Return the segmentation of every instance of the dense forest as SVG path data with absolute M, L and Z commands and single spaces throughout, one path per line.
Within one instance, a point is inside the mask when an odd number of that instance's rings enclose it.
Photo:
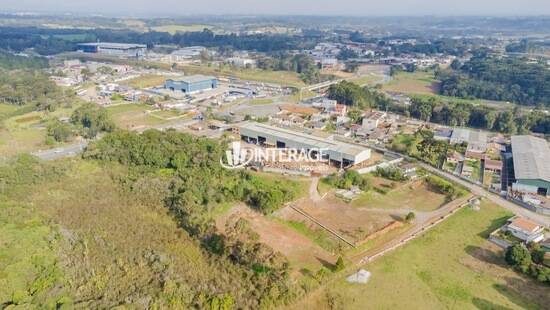
M 95 41 L 145 44 L 150 47 L 161 44 L 173 44 L 181 46 L 188 46 L 199 45 L 209 47 L 231 47 L 235 49 L 250 50 L 255 50 L 263 52 L 270 52 L 311 48 L 316 44 L 317 39 L 303 36 L 254 34 L 250 35 L 224 34 L 215 34 L 206 28 L 202 31 L 177 33 L 173 35 L 166 32 L 138 32 L 127 30 L 97 29 L 90 30 L 74 29 L 46 29 L 30 27 L 0 27 L 0 46 L 11 51 L 19 52 L 32 48 L 41 55 L 51 55 L 63 52 L 76 50 L 77 43 Z
M 54 111 L 57 107 L 72 103 L 74 94 L 64 91 L 49 80 L 48 76 L 40 71 L 34 70 L 14 70 L 8 71 L 0 68 L 0 103 L 22 106 L 27 105 L 31 105 L 35 106 L 37 110 L 45 110 Z
M 449 70 L 438 71 L 437 77 L 441 82 L 440 94 L 469 99 L 477 98 L 500 101 L 508 101 L 524 105 L 539 105 L 550 106 L 550 72 L 545 64 L 527 62 L 523 59 L 515 58 L 497 58 L 481 53 L 463 64 L 455 61 Z

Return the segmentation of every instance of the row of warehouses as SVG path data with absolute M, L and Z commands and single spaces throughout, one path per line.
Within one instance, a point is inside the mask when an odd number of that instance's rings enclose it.
M 281 148 L 294 148 L 300 150 L 313 151 L 322 149 L 326 159 L 335 164 L 345 167 L 361 163 L 367 160 L 371 157 L 371 150 L 361 146 L 332 140 L 327 138 L 317 137 L 310 134 L 299 132 L 260 123 L 254 123 L 250 122 L 240 126 L 239 131 L 242 140 L 259 145 Z
M 512 136 L 511 142 L 514 170 L 514 176 L 516 181 L 512 184 L 512 189 L 516 191 L 525 192 L 546 196 L 550 196 L 550 148 L 546 140 L 532 136 L 524 135 L 522 136 Z

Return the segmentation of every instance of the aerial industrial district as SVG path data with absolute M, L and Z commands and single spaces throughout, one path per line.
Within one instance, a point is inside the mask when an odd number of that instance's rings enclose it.
M 547 253 L 542 263 L 547 265 L 550 246 L 550 148 L 544 136 L 503 134 L 462 127 L 450 127 L 421 120 L 386 110 L 364 109 L 351 116 L 349 106 L 327 96 L 327 90 L 334 85 L 347 82 L 382 85 L 386 96 L 397 103 L 406 106 L 412 104 L 406 94 L 384 89 L 383 85 L 392 83 L 391 66 L 412 63 L 419 67 L 448 66 L 455 56 L 420 57 L 407 59 L 370 58 L 353 73 L 344 73 L 336 56 L 342 48 L 375 55 L 369 44 L 320 43 L 312 50 L 305 51 L 325 70 L 342 73 L 337 79 L 307 86 L 290 79 L 287 83 L 265 76 L 226 73 L 222 70 L 210 70 L 210 66 L 236 68 L 236 72 L 255 72 L 257 54 L 236 50 L 231 57 L 222 57 L 206 47 L 196 46 L 175 49 L 165 53 L 148 49 L 144 44 L 100 43 L 78 44 L 78 50 L 53 58 L 54 65 L 50 79 L 63 89 L 73 89 L 80 99 L 106 108 L 119 127 L 141 133 L 153 128 L 162 131 L 174 130 L 217 140 L 226 139 L 232 145 L 248 150 L 277 149 L 281 152 L 323 150 L 322 160 L 312 161 L 295 155 L 292 160 L 281 160 L 276 156 L 250 160 L 235 169 L 299 181 L 305 194 L 268 215 L 257 212 L 243 204 L 235 204 L 215 217 L 216 225 L 222 233 L 229 223 L 244 219 L 258 235 L 260 241 L 287 258 L 294 273 L 316 273 L 319 278 L 327 270 L 341 273 L 333 281 L 344 281 L 368 291 L 369 285 L 385 267 L 369 268 L 373 263 L 424 236 L 452 219 L 455 213 L 481 214 L 485 208 L 501 207 L 509 216 L 482 236 L 486 240 L 472 256 L 500 253 L 512 245 L 522 244 L 542 249 Z M 77 156 L 100 136 L 91 139 L 80 138 L 52 149 L 33 150 L 32 154 L 45 161 Z M 448 144 L 451 151 L 429 162 L 409 151 L 408 145 L 415 139 L 420 139 L 416 148 L 429 147 L 427 141 Z M 220 162 L 230 167 L 237 163 L 221 158 Z M 482 259 L 470 264 L 488 264 Z M 206 58 L 209 66 L 200 65 Z M 68 118 L 59 117 L 61 122 L 67 122 Z
M 378 110 L 363 111 L 361 124 L 351 124 L 346 106 L 324 96 L 326 89 L 342 80 L 326 82 L 301 88 L 291 99 L 292 88 L 276 84 L 242 79 L 229 76 L 184 75 L 184 73 L 94 60 L 94 55 L 104 55 L 122 59 L 140 59 L 165 63 L 192 63 L 211 50 L 198 46 L 183 48 L 168 54 L 148 53 L 146 45 L 109 43 L 87 43 L 78 45 L 79 53 L 91 54 L 87 61 L 72 59 L 61 61 L 58 68 L 65 73 L 61 78 L 53 78 L 58 85 L 76 87 L 78 95 L 84 99 L 108 107 L 135 105 L 141 107 L 142 102 L 155 102 L 138 113 L 120 117 L 128 129 L 142 131 L 151 128 L 166 129 L 173 128 L 196 135 L 214 138 L 226 136 L 243 141 L 244 146 L 326 150 L 327 161 L 311 163 L 296 161 L 274 161 L 250 162 L 247 169 L 311 179 L 308 198 L 289 204 L 276 215 L 284 220 L 303 223 L 312 231 L 321 231 L 327 239 L 325 248 L 308 241 L 282 225 L 259 218 L 245 209 L 235 208 L 230 215 L 250 218 L 266 242 L 289 257 L 312 263 L 321 258 L 334 263 L 342 247 L 350 251 L 350 260 L 360 266 L 420 235 L 460 208 L 479 209 L 483 200 L 489 200 L 506 208 L 517 215 L 491 235 L 489 240 L 506 249 L 514 241 L 527 243 L 536 242 L 550 251 L 550 239 L 545 236 L 550 223 L 550 149 L 545 139 L 528 135 L 508 137 L 473 129 L 445 127 Z M 389 143 L 404 133 L 412 133 L 425 129 L 433 133 L 434 139 L 463 146 L 463 152 L 456 151 L 449 153 L 442 166 L 435 168 L 387 148 Z M 374 188 L 367 192 L 358 185 L 332 190 L 321 178 L 346 171 L 375 175 Z M 337 66 L 334 49 L 362 47 L 321 44 L 310 53 L 318 53 L 321 65 Z M 377 78 L 382 82 L 390 80 L 388 66 L 381 64 L 363 66 L 363 75 Z M 237 67 L 255 67 L 255 60 L 243 52 L 222 61 Z M 70 146 L 36 153 L 40 158 L 53 159 L 76 154 Z M 378 247 L 362 250 L 363 244 L 395 230 L 401 232 Z M 159 125 L 147 125 L 131 119 L 145 117 L 166 121 Z M 441 184 L 458 186 L 459 194 L 445 192 Z M 429 65 L 436 62 L 450 63 L 452 58 L 431 60 Z M 85 69 L 94 74 L 86 80 L 82 73 Z M 280 235 L 273 239 L 272 230 L 277 230 Z M 356 277 L 367 280 L 361 271 Z M 328 126 L 336 126 L 332 131 L 325 130 Z M 347 79 L 363 77 L 358 74 Z

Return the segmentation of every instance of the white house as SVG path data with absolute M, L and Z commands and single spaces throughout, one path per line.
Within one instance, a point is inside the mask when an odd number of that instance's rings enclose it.
M 544 240 L 544 227 L 524 218 L 516 216 L 509 220 L 508 224 L 503 227 L 503 231 L 508 231 L 512 233 L 516 237 L 520 239 L 525 242 L 534 242 L 536 243 Z

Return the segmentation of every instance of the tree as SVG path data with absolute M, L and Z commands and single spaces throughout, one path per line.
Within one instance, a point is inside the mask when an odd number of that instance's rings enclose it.
M 336 272 L 343 270 L 345 267 L 344 261 L 342 257 L 343 256 L 339 256 L 334 266 L 333 271 Z
M 408 222 L 409 223 L 414 221 L 416 217 L 416 216 L 414 212 L 410 212 L 406 215 L 405 219 L 407 223 Z
M 451 64 L 451 68 L 454 70 L 458 70 L 462 67 L 462 63 L 457 59 L 454 59 Z
M 527 271 L 532 261 L 531 255 L 529 251 L 523 244 L 517 243 L 512 246 L 508 247 L 505 254 L 505 259 L 507 263 L 523 271 L 523 272 Z

